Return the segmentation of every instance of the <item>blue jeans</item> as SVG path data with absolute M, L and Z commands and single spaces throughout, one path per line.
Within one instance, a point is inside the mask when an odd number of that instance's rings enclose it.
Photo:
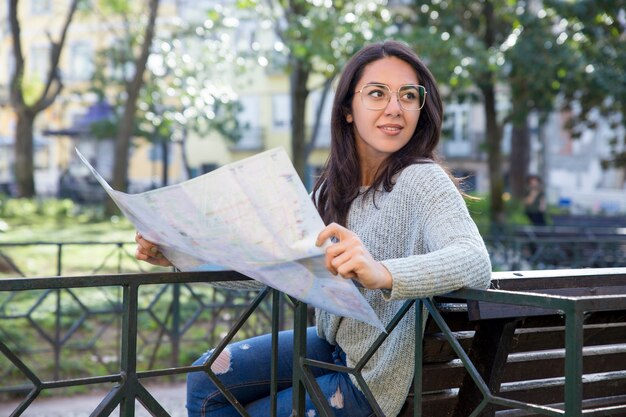
M 271 335 L 267 334 L 229 345 L 212 364 L 211 368 L 221 381 L 245 408 L 252 417 L 270 417 L 270 383 Z M 363 393 L 355 387 L 347 374 L 323 369 L 311 368 L 323 393 L 337 417 L 366 417 L 374 415 Z M 194 372 L 187 375 L 187 407 L 189 417 L 222 417 L 241 416 L 238 412 L 218 390 L 205 372 Z M 292 411 L 293 331 L 279 332 L 278 355 L 278 374 L 277 417 L 290 417 Z M 345 366 L 345 352 L 318 337 L 314 328 L 308 328 L 307 333 L 307 358 Z M 304 414 L 308 417 L 319 415 L 307 393 Z M 193 364 L 200 365 L 206 361 L 212 351 L 208 351 Z

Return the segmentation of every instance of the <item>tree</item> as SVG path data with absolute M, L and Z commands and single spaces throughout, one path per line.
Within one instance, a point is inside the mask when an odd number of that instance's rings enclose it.
M 227 83 L 219 80 L 224 62 L 228 61 L 228 51 L 211 38 L 212 31 L 207 31 L 202 22 L 178 21 L 161 27 L 154 37 L 151 53 L 145 69 L 144 80 L 139 92 L 132 129 L 132 136 L 145 138 L 160 148 L 163 166 L 161 182 L 163 186 L 168 184 L 169 149 L 171 144 L 180 145 L 187 176 L 193 175 L 187 162 L 185 144 L 189 131 L 203 136 L 214 130 L 234 143 L 242 134 L 236 116 L 241 107 L 237 96 Z M 96 71 L 93 78 L 93 90 L 101 99 L 106 98 L 117 109 L 115 117 L 92 125 L 92 132 L 99 138 L 114 137 L 118 136 L 120 121 L 123 117 L 126 101 L 119 93 L 127 83 L 126 69 L 133 66 L 135 57 L 129 52 L 137 48 L 137 36 L 128 25 L 124 32 L 119 35 L 120 40 L 98 53 Z M 112 10 L 116 20 L 126 21 L 132 14 L 127 7 Z M 239 70 L 235 64 L 229 68 Z
M 159 0 L 147 0 L 147 19 L 141 33 L 130 36 L 123 36 L 129 33 L 129 29 L 122 35 L 113 40 L 120 43 L 119 48 L 113 48 L 122 55 L 117 58 L 129 64 L 122 68 L 120 77 L 124 82 L 123 95 L 123 109 L 115 127 L 109 130 L 115 133 L 113 177 L 111 181 L 113 188 L 122 191 L 127 191 L 127 178 L 131 138 L 136 131 L 135 117 L 137 110 L 137 102 L 141 89 L 144 84 L 144 75 L 154 38 L 159 5 Z M 123 23 L 123 27 L 128 28 L 137 24 L 135 16 L 144 14 L 136 9 L 137 4 L 126 0 L 101 0 L 90 4 L 92 11 L 101 13 L 104 22 L 111 18 L 117 23 Z M 108 216 L 118 212 L 113 200 L 107 199 L 105 211 Z M 102 81 L 103 77 L 103 68 L 100 67 L 95 78 Z M 104 87 L 99 94 L 104 94 Z
M 161 146 L 163 159 L 162 186 L 168 185 L 167 171 L 170 144 L 174 143 L 180 145 L 183 161 L 188 177 L 192 176 L 191 168 L 187 162 L 186 141 L 189 133 L 193 132 L 202 137 L 214 132 L 229 141 L 235 143 L 242 137 L 242 127 L 236 118 L 241 109 L 238 96 L 227 82 L 219 80 L 219 74 L 213 67 L 220 67 L 227 58 L 227 51 L 219 49 L 221 45 L 207 49 L 208 45 L 213 45 L 210 40 L 197 36 L 197 27 L 192 25 L 178 30 L 174 41 L 165 38 L 156 40 L 160 51 L 154 53 L 160 56 L 159 64 L 150 65 L 145 87 L 140 97 L 138 120 L 141 135 Z
M 528 152 L 529 140 L 527 120 L 531 112 L 546 113 L 552 108 L 557 91 L 554 81 L 563 64 L 546 46 L 548 40 L 553 38 L 550 21 L 540 18 L 540 9 L 525 1 L 496 2 L 492 0 L 443 2 L 434 0 L 424 2 L 411 14 L 401 19 L 402 26 L 415 41 L 441 83 L 450 87 L 449 97 L 459 101 L 472 99 L 474 90 L 479 91 L 485 114 L 485 147 L 487 151 L 490 186 L 490 212 L 492 223 L 500 225 L 505 223 L 503 195 L 504 189 L 504 176 L 502 146 L 503 128 L 506 123 L 512 123 L 514 152 L 510 171 L 515 195 L 521 196 L 528 165 Z M 497 100 L 498 90 L 511 96 L 511 106 L 507 109 L 498 109 Z M 407 31 L 408 26 L 416 29 Z
M 9 19 L 12 41 L 14 62 L 15 66 L 10 81 L 10 101 L 16 115 L 15 146 L 15 173 L 18 196 L 23 197 L 31 197 L 35 196 L 33 143 L 34 131 L 34 123 L 37 116 L 52 104 L 63 88 L 63 82 L 58 68 L 60 58 L 65 42 L 67 33 L 79 4 L 79 0 L 72 0 L 62 25 L 59 37 L 55 42 L 49 33 L 50 43 L 50 53 L 47 73 L 42 85 L 37 85 L 36 80 L 26 74 L 25 67 L 25 57 L 22 49 L 21 34 L 21 25 L 18 15 L 19 0 L 9 0 Z
M 134 64 L 134 73 L 131 80 L 126 85 L 126 101 L 123 114 L 115 142 L 114 163 L 112 185 L 116 190 L 125 191 L 127 188 L 127 182 L 130 140 L 133 132 L 134 122 L 139 94 L 144 81 L 144 73 L 147 63 L 155 31 L 155 27 L 159 4 L 159 0 L 149 0 L 148 6 L 149 10 L 149 15 L 142 41 L 139 53 L 136 57 Z M 107 200 L 107 213 L 112 214 L 116 210 L 112 200 Z
M 509 178 L 511 194 L 516 200 L 522 200 L 525 196 L 530 156 L 530 139 L 529 116 L 534 113 L 537 117 L 539 128 L 556 107 L 555 102 L 561 91 L 561 84 L 573 64 L 571 51 L 567 45 L 558 42 L 559 34 L 556 29 L 559 18 L 550 10 L 525 6 L 517 11 L 511 26 L 512 31 L 502 48 L 507 62 L 504 81 L 510 87 L 511 107 L 505 121 L 512 124 L 511 149 L 509 160 Z
M 563 107 L 571 116 L 570 127 L 573 137 L 578 137 L 584 129 L 595 128 L 601 115 L 604 122 L 609 124 L 613 136 L 611 140 L 613 147 L 612 157 L 604 161 L 604 167 L 622 167 L 626 178 L 626 84 L 626 49 L 624 45 L 626 41 L 626 3 L 622 0 L 618 1 L 598 0 L 583 0 L 575 2 L 563 2 L 552 0 L 545 0 L 546 5 L 552 8 L 559 18 L 560 41 L 570 47 L 572 59 L 570 69 L 562 82 L 563 100 Z
M 261 56 L 266 60 L 282 61 L 281 56 L 285 58 L 290 88 L 291 135 L 292 161 L 296 170 L 305 183 L 308 181 L 307 160 L 314 145 L 315 135 L 318 130 L 321 111 L 321 107 L 317 108 L 316 117 L 317 123 L 308 136 L 306 119 L 308 99 L 315 79 L 320 79 L 318 86 L 326 95 L 330 89 L 331 82 L 349 57 L 367 42 L 384 39 L 384 31 L 391 21 L 391 12 L 382 6 L 386 3 L 378 0 L 366 4 L 356 1 L 318 3 L 305 0 L 273 0 L 259 1 L 251 0 L 246 2 L 240 2 L 238 10 L 226 10 L 218 7 L 219 13 L 213 14 L 213 21 L 224 21 L 224 14 L 231 13 L 270 21 L 276 37 L 279 41 L 280 50 L 275 50 L 276 42 L 271 42 L 268 48 L 258 50 L 255 55 Z

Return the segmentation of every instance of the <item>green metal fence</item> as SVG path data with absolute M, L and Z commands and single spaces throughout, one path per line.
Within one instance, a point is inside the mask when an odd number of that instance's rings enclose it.
M 156 284 L 169 285 L 240 280 L 247 278 L 233 271 L 217 272 L 132 274 L 68 277 L 30 278 L 12 278 L 3 280 L 0 292 L 18 292 L 91 288 L 122 288 L 122 301 L 120 307 L 122 326 L 119 343 L 121 359 L 118 370 L 104 375 L 75 378 L 43 378 L 22 360 L 22 356 L 0 334 L 0 352 L 28 379 L 30 388 L 24 400 L 10 416 L 20 416 L 41 393 L 56 389 L 105 383 L 110 385 L 110 390 L 93 412 L 91 416 L 108 416 L 119 406 L 121 416 L 134 417 L 136 399 L 156 417 L 170 416 L 145 387 L 145 381 L 150 378 L 175 376 L 195 371 L 205 371 L 244 417 L 248 413 L 220 383 L 218 377 L 210 371 L 212 362 L 260 308 L 265 300 L 271 296 L 271 330 L 274 342 L 272 374 L 272 398 L 276 392 L 276 343 L 279 326 L 281 293 L 267 289 L 260 291 L 241 312 L 238 318 L 219 342 L 208 362 L 199 366 L 181 366 L 141 369 L 138 362 L 140 295 L 140 288 Z M 387 334 L 383 333 L 365 356 L 352 368 L 319 363 L 305 357 L 307 317 L 307 306 L 294 300 L 294 336 L 295 340 L 293 409 L 295 417 L 304 417 L 304 392 L 309 391 L 321 416 L 334 416 L 333 411 L 324 400 L 310 371 L 310 367 L 324 367 L 352 373 L 370 401 L 377 417 L 383 415 L 364 382 L 361 373 L 363 367 L 404 315 L 415 310 L 417 324 L 422 322 L 425 306 L 481 391 L 483 400 L 470 416 L 477 416 L 487 405 L 492 404 L 530 411 L 550 416 L 598 416 L 626 410 L 626 405 L 608 410 L 582 410 L 582 372 L 583 314 L 590 311 L 626 310 L 626 294 L 594 296 L 590 295 L 569 296 L 496 289 L 486 290 L 464 289 L 445 296 L 454 299 L 535 307 L 561 311 L 565 317 L 566 335 L 565 405 L 564 410 L 509 400 L 491 392 L 441 316 L 435 303 L 431 299 L 409 300 L 386 327 Z M 551 282 L 565 276 L 576 279 L 609 279 L 619 283 L 622 288 L 626 288 L 626 267 L 598 272 L 592 269 L 565 273 L 535 273 L 535 277 Z M 414 416 L 422 416 L 420 404 L 421 360 L 416 360 L 414 385 L 416 394 Z M 416 358 L 421 358 L 422 334 L 416 331 Z

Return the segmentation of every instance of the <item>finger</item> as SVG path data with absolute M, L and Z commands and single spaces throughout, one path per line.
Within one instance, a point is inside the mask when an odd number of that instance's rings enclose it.
M 148 256 L 144 253 L 142 251 L 140 246 L 139 245 L 136 249 L 135 256 L 136 259 L 146 261 L 148 258 Z
M 136 237 L 136 242 L 148 253 L 156 254 L 158 251 L 158 247 L 154 243 L 147 240 L 140 235 Z
M 351 233 L 349 230 L 343 227 L 336 223 L 332 223 L 325 227 L 320 233 L 317 238 L 316 243 L 317 246 L 322 246 L 324 242 L 333 237 L 335 237 L 340 241 L 346 236 Z
M 331 258 L 331 264 L 334 269 L 338 271 L 341 266 L 350 260 L 351 256 L 352 255 L 348 252 L 344 252 L 339 255 L 335 257 Z
M 162 253 L 160 252 L 153 256 L 144 252 L 138 247 L 135 253 L 135 257 L 139 260 L 144 261 L 153 265 L 162 266 L 172 266 L 172 263 L 168 259 L 164 257 Z
M 138 244 L 137 247 L 136 251 L 142 254 L 146 257 L 150 257 L 156 254 L 149 249 L 145 247 L 141 246 L 141 244 Z
M 344 264 L 337 272 L 339 276 L 344 277 L 342 278 L 353 279 L 358 278 L 355 272 L 348 267 Z
M 333 257 L 326 254 L 325 259 L 325 266 L 329 272 L 333 275 L 337 275 L 337 271 L 336 270 L 332 264 Z
M 340 241 L 331 245 L 326 248 L 326 253 L 334 257 L 338 256 L 345 252 L 350 252 L 354 250 L 359 250 L 359 248 L 363 248 L 362 242 L 360 240 L 357 236 L 351 233 L 350 235 L 345 237 Z
M 339 275 L 345 278 L 357 278 L 358 276 L 356 272 L 356 267 L 357 269 L 358 263 L 353 259 L 349 259 L 336 268 Z

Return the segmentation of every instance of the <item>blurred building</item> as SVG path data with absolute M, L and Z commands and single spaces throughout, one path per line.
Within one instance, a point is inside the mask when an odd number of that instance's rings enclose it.
M 39 195 L 63 195 L 70 185 L 67 178 L 85 176 L 75 159 L 74 147 L 79 147 L 105 177 L 111 175 L 113 140 L 96 140 L 88 127 L 89 122 L 108 117 L 102 110 L 105 105 L 94 95 L 85 94 L 94 71 L 94 58 L 97 51 L 116 41 L 109 22 L 105 24 L 99 15 L 78 14 L 70 27 L 60 66 L 66 87 L 55 103 L 36 119 L 36 187 Z M 225 164 L 277 146 L 284 146 L 290 152 L 290 125 L 289 80 L 283 68 L 285 58 L 276 53 L 243 73 L 225 69 L 219 74 L 238 94 L 243 109 L 237 118 L 244 128 L 241 140 L 233 144 L 214 132 L 203 138 L 189 131 L 184 151 L 175 144 L 169 145 L 170 160 L 167 167 L 170 184 L 189 178 L 182 156 L 194 177 Z M 597 131 L 589 131 L 579 140 L 573 140 L 564 128 L 566 115 L 554 114 L 545 126 L 532 126 L 531 161 L 530 172 L 543 175 L 550 203 L 575 211 L 626 212 L 624 177 L 620 170 L 601 170 L 601 159 L 608 157 L 609 137 L 599 123 Z M 440 150 L 454 174 L 467 177 L 467 190 L 488 193 L 487 160 L 483 145 L 485 141 L 484 115 L 480 103 L 446 103 L 444 119 L 444 136 Z M 43 79 L 47 66 L 49 42 L 47 32 L 56 37 L 69 1 L 30 0 L 20 2 L 23 49 L 27 59 L 27 69 L 34 79 Z M 8 85 L 12 67 L 11 41 L 6 3 L 0 3 L 0 186 L 10 189 L 13 156 L 14 117 L 8 102 Z M 163 148 L 139 137 L 132 146 L 129 170 L 130 191 L 139 191 L 160 186 Z M 255 48 L 273 46 L 277 40 L 272 29 L 255 19 L 239 21 L 228 30 L 228 36 L 223 38 L 227 48 L 242 56 Z M 165 39 L 177 19 L 202 25 L 206 15 L 203 10 L 214 2 L 205 0 L 162 0 L 157 28 Z M 325 102 L 315 146 L 309 158 L 310 176 L 314 176 L 326 160 L 330 139 L 331 91 Z M 311 92 L 307 108 L 308 132 L 312 131 L 315 112 L 323 95 L 319 87 Z M 505 127 L 504 148 L 504 170 L 509 151 L 510 129 Z M 323 80 L 314 80 L 313 85 L 320 86 Z

